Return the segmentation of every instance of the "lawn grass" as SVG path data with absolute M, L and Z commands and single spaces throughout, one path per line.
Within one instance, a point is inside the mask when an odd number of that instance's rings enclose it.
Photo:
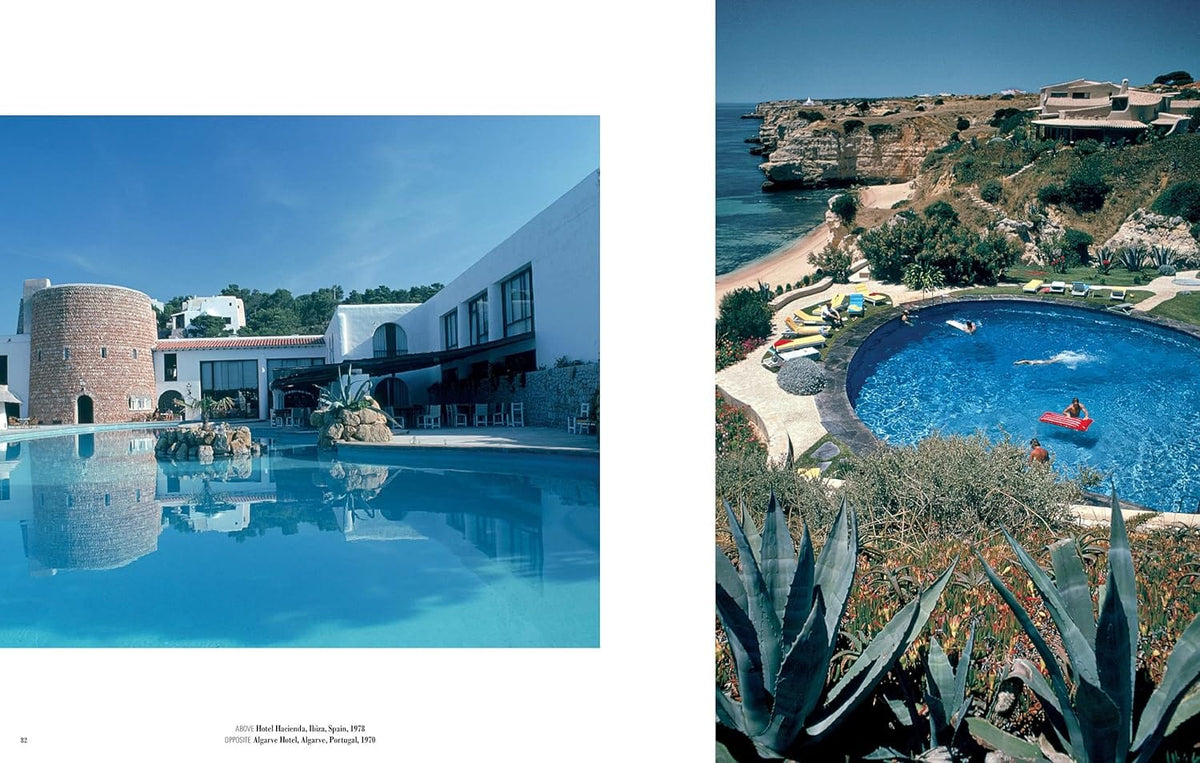
M 1171 299 L 1166 301 L 1150 310 L 1151 314 L 1200 326 L 1200 292 L 1192 292 L 1190 293 L 1181 293 Z
M 1063 273 L 1057 273 L 1042 266 L 1023 264 L 1006 269 L 1005 275 L 1008 280 L 1023 284 L 1031 280 L 1038 279 L 1046 282 L 1061 281 L 1070 284 L 1077 281 L 1086 283 L 1092 286 L 1134 286 L 1147 283 L 1159 276 L 1156 271 L 1149 269 L 1138 272 L 1129 271 L 1123 268 L 1113 267 L 1107 275 L 1099 275 L 1094 268 L 1085 266 L 1071 268 Z

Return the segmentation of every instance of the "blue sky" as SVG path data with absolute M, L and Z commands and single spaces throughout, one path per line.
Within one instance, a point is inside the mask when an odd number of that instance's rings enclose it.
M 283 287 L 297 295 L 338 283 L 348 292 L 385 284 L 394 288 L 449 281 L 599 166 L 599 118 L 583 117 L 0 117 L 0 262 L 6 263 L 0 289 L 0 333 L 13 332 L 23 279 L 48 276 L 53 283 L 88 282 L 129 286 L 164 301 L 176 295 L 213 295 L 228 283 L 268 291 Z
M 716 0 L 716 93 L 718 102 L 752 102 L 791 98 L 872 97 L 946 92 L 989 93 L 1012 87 L 1032 91 L 1044 85 L 1081 77 L 1118 82 L 1127 77 L 1133 85 L 1149 83 L 1160 74 L 1182 69 L 1200 78 L 1200 16 L 1193 2 L 1158 0 L 1142 2 L 1080 2 L 1076 0 L 995 2 L 859 0 L 814 3 L 791 0 Z

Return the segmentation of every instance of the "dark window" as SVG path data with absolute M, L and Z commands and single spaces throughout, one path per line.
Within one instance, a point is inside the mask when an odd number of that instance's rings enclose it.
M 468 303 L 470 338 L 470 344 L 474 345 L 488 342 L 488 318 L 487 314 L 488 304 L 486 291 Z
M 1051 98 L 1064 98 L 1068 97 L 1068 92 L 1051 92 L 1049 96 Z
M 533 298 L 531 270 L 528 268 L 502 283 L 502 302 L 504 313 L 505 337 L 528 332 L 533 330 Z
M 10 479 L 0 479 L 0 501 L 5 501 L 10 500 L 11 496 L 10 485 Z
M 163 355 L 164 361 L 164 381 L 173 381 L 177 380 L 177 354 L 173 353 L 167 353 Z
M 272 384 L 281 376 L 291 372 L 296 368 L 307 367 L 324 364 L 324 358 L 286 358 L 284 359 L 267 359 L 267 365 L 268 387 Z
M 184 328 L 184 314 L 180 314 L 175 316 L 174 323 L 174 327 L 180 329 Z
M 138 356 L 138 349 L 134 348 L 132 350 L 132 358 L 137 360 Z
M 1090 98 L 1090 94 L 1085 92 L 1076 92 L 1071 94 L 1072 99 L 1085 99 Z
M 221 397 L 234 395 L 238 392 L 248 393 L 253 392 L 256 399 L 258 388 L 258 365 L 256 360 L 231 360 L 229 361 L 213 361 L 201 362 L 200 366 L 202 391 L 205 396 Z
M 408 353 L 406 332 L 395 323 L 387 323 L 380 326 L 376 331 L 373 338 L 373 354 L 374 358 L 391 357 Z
M 107 348 L 105 347 L 101 347 L 100 350 L 100 356 L 103 358 L 107 358 Z
M 69 360 L 70 358 L 70 352 L 69 347 L 64 347 L 63 350 L 63 359 L 65 360 Z
M 457 309 L 446 314 L 442 318 L 442 322 L 444 345 L 444 349 L 450 349 L 458 347 L 457 324 Z
M 0 384 L 8 384 L 8 359 L 7 355 L 0 355 Z

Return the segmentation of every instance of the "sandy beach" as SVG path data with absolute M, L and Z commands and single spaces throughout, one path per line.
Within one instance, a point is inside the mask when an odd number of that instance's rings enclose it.
M 760 281 L 772 285 L 795 282 L 807 274 L 813 273 L 815 269 L 808 261 L 809 254 L 822 250 L 833 238 L 833 227 L 825 221 L 800 238 L 769 256 L 717 277 L 715 295 L 717 306 L 725 293 L 746 286 L 754 286 Z M 874 186 L 868 186 L 860 190 L 860 201 L 864 207 L 887 209 L 900 200 L 910 198 L 913 190 L 911 182 Z

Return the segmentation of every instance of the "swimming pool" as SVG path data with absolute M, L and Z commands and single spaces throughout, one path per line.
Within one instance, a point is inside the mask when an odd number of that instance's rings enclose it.
M 1119 496 L 1154 509 L 1195 513 L 1200 502 L 1200 340 L 1186 334 L 1110 313 L 1038 302 L 969 300 L 921 309 L 912 327 L 893 319 L 871 334 L 857 351 L 847 371 L 847 395 L 859 418 L 883 441 L 909 445 L 940 430 L 946 434 L 968 434 L 980 430 L 993 439 L 1008 433 L 1022 446 L 1035 436 L 1054 454 L 1056 468 L 1069 474 L 1082 465 L 1113 475 Z M 1042 411 L 1061 411 L 1077 396 L 1096 421 L 1085 434 L 1036 421 Z M 982 325 L 973 336 L 949 327 L 944 321 L 971 319 Z M 1051 361 L 1047 363 L 1014 365 L 1018 360 Z
M 599 459 L 542 454 L 486 454 L 444 450 L 388 459 L 390 463 L 348 462 L 305 447 L 212 464 L 157 462 L 151 431 L 104 432 L 0 444 L 0 646 L 243 647 L 594 647 L 599 645 Z

